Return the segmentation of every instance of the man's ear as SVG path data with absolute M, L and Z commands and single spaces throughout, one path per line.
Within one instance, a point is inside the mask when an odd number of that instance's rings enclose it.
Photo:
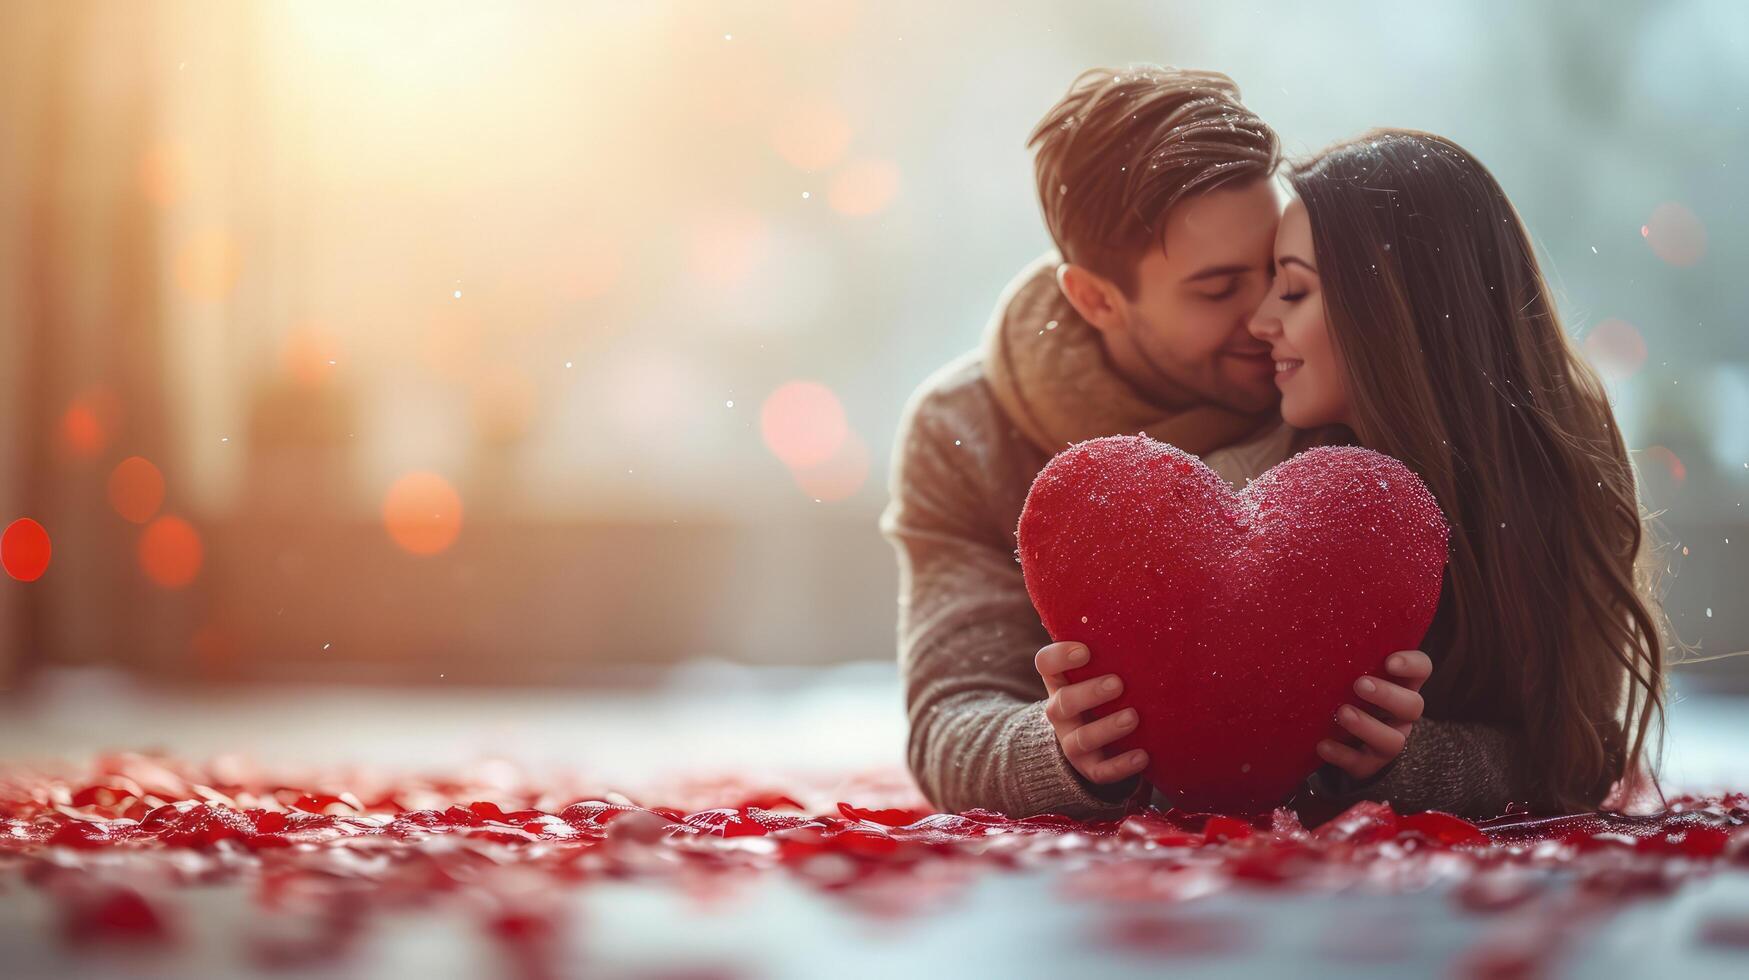
M 1112 282 L 1084 267 L 1065 262 L 1057 267 L 1056 274 L 1060 290 L 1080 316 L 1103 333 L 1121 329 L 1124 322 L 1122 311 L 1123 294 Z

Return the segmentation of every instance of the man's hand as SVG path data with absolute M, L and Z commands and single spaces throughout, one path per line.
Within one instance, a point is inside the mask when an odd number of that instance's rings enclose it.
M 1342 706 L 1336 714 L 1336 722 L 1354 737 L 1348 745 L 1328 738 L 1317 745 L 1317 754 L 1356 781 L 1371 778 L 1402 752 L 1414 724 L 1422 717 L 1424 703 L 1419 691 L 1432 672 L 1432 661 L 1423 651 L 1411 650 L 1392 654 L 1386 661 L 1386 670 L 1396 682 L 1366 675 L 1355 682 L 1354 690 L 1360 699 L 1377 707 L 1379 711 L 1364 710 L 1351 704 Z
M 1063 676 L 1065 671 L 1086 665 L 1091 657 L 1086 646 L 1078 643 L 1054 643 L 1041 648 L 1035 657 L 1035 666 L 1047 688 L 1046 716 L 1050 719 L 1065 756 L 1076 771 L 1090 783 L 1101 785 L 1119 782 L 1141 771 L 1147 764 L 1146 751 L 1135 750 L 1110 759 L 1104 747 L 1135 729 L 1138 722 L 1137 712 L 1131 707 L 1091 722 L 1085 716 L 1088 711 L 1115 698 L 1123 689 L 1121 680 L 1110 674 L 1071 684 Z

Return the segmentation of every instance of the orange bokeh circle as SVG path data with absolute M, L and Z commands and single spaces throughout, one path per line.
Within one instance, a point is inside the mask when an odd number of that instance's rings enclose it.
M 820 466 L 839 452 L 850 433 L 844 410 L 837 396 L 826 385 L 809 381 L 792 381 L 778 387 L 762 404 L 760 425 L 763 440 L 772 453 L 793 470 Z
M 461 497 L 444 478 L 434 473 L 420 471 L 405 474 L 391 486 L 385 496 L 382 511 L 385 529 L 399 547 L 414 555 L 432 555 L 446 550 L 459 535 L 463 515 Z
M 108 498 L 115 511 L 131 523 L 144 524 L 158 512 L 165 496 L 165 484 L 161 472 L 153 463 L 139 455 L 126 458 L 112 470 L 108 482 Z
M 139 540 L 138 559 L 142 570 L 155 585 L 170 589 L 180 589 L 194 580 L 204 562 L 204 548 L 198 531 L 186 520 L 173 516 L 163 516 L 147 525 Z

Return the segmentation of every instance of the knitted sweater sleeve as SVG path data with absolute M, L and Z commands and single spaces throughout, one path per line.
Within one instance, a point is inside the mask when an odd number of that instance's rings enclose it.
M 1398 812 L 1407 813 L 1436 809 L 1471 818 L 1498 817 L 1509 803 L 1526 802 L 1535 805 L 1541 796 L 1529 767 L 1524 765 L 1522 736 L 1509 729 L 1486 723 L 1424 718 L 1414 724 L 1401 755 L 1370 780 L 1354 781 L 1331 766 L 1320 768 L 1308 782 L 1312 792 L 1338 806 L 1365 800 L 1389 802 Z
M 974 440 L 948 409 L 925 397 L 908 409 L 894 454 L 891 501 L 881 518 L 881 530 L 896 549 L 899 567 L 898 654 L 909 723 L 907 755 L 910 770 L 925 795 L 942 810 L 989 809 L 1015 817 L 1051 812 L 1089 820 L 1120 816 L 1139 787 L 1139 778 L 1102 788 L 1086 782 L 1068 762 L 1044 713 L 1046 690 L 1032 663 L 1037 650 L 1050 642 L 1029 599 L 1008 532 L 990 513 L 977 460 L 988 440 Z

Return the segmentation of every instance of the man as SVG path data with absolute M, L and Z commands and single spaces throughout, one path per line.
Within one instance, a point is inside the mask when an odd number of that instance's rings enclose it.
M 1081 439 L 1143 432 L 1196 454 L 1236 486 L 1285 458 L 1293 433 L 1279 421 L 1269 348 L 1249 335 L 1245 325 L 1267 290 L 1279 204 L 1270 178 L 1280 159 L 1276 135 L 1239 102 L 1237 87 L 1223 75 L 1161 68 L 1085 72 L 1031 134 L 1041 207 L 1057 250 L 1022 272 L 1003 294 L 982 345 L 926 380 L 910 401 L 895 452 L 893 498 L 881 526 L 898 551 L 901 567 L 900 648 L 910 722 L 909 763 L 924 793 L 943 809 L 992 808 L 1015 816 L 1052 811 L 1082 817 L 1116 815 L 1139 788 L 1140 759 L 1086 760 L 1083 773 L 1061 749 L 1033 655 L 1051 642 L 1031 605 L 1015 555 L 1017 518 L 1032 480 L 1051 456 Z

